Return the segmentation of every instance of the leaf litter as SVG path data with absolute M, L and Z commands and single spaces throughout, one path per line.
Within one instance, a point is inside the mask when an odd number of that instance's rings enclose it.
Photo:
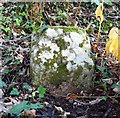
M 25 36 L 21 35 L 13 30 L 13 39 L 5 40 L 4 34 L 1 34 L 2 40 L 0 49 L 2 49 L 2 57 L 1 61 L 3 62 L 2 69 L 4 73 L 1 78 L 2 78 L 2 87 L 0 95 L 0 109 L 1 117 L 4 117 L 4 113 L 14 106 L 24 102 L 23 106 L 25 105 L 30 101 L 34 103 L 39 101 L 44 107 L 42 108 L 36 108 L 36 109 L 28 107 L 24 110 L 20 108 L 23 116 L 28 115 L 39 117 L 52 117 L 59 118 L 66 116 L 74 118 L 81 117 L 91 117 L 89 118 L 96 117 L 111 117 L 120 118 L 120 110 L 119 106 L 120 104 L 120 100 L 119 95 L 117 96 L 113 91 L 107 79 L 113 80 L 113 83 L 117 83 L 119 79 L 119 70 L 115 67 L 119 67 L 118 63 L 115 58 L 110 55 L 106 55 L 105 50 L 105 40 L 100 39 L 99 43 L 96 47 L 96 42 L 94 41 L 91 42 L 93 46 L 94 53 L 98 53 L 96 61 L 97 65 L 100 66 L 102 70 L 101 72 L 100 68 L 96 72 L 97 75 L 96 80 L 98 84 L 95 83 L 95 87 L 93 93 L 84 93 L 76 91 L 76 93 L 70 93 L 64 96 L 59 96 L 51 95 L 47 90 L 45 94 L 45 88 L 40 95 L 45 96 L 42 98 L 39 97 L 39 92 L 34 93 L 34 97 L 31 97 L 31 93 L 35 91 L 35 87 L 31 87 L 31 82 L 30 84 L 31 79 L 29 76 L 29 61 L 30 63 L 29 54 L 29 50 L 28 45 L 30 45 L 30 39 L 31 35 Z M 76 18 L 79 26 L 84 28 L 88 26 L 89 22 L 95 19 L 93 14 L 95 10 L 90 5 L 86 6 L 84 5 L 79 9 L 79 13 Z M 46 3 L 44 10 L 45 19 L 48 24 L 55 25 L 66 25 L 68 24 L 62 20 L 58 17 L 56 21 L 55 19 L 58 13 L 52 12 L 57 6 L 59 9 L 60 5 L 58 4 L 50 3 Z M 105 70 L 110 70 L 109 78 L 103 78 L 104 70 L 102 69 L 105 65 Z M 93 31 L 89 33 L 92 36 L 97 37 L 95 29 L 93 23 L 91 26 Z M 74 13 L 71 8 L 68 13 L 70 18 L 68 19 L 74 23 L 73 18 L 72 14 Z M 105 86 L 102 86 L 101 81 L 103 81 L 103 83 L 107 83 L 107 88 L 106 92 L 108 97 L 108 99 L 105 98 L 106 95 L 104 90 Z M 80 6 L 76 3 L 72 3 L 71 7 L 75 6 L 76 7 Z M 96 13 L 96 17 L 100 16 L 103 23 L 102 19 L 102 14 Z M 11 93 L 17 92 L 17 94 L 9 94 L 12 90 L 16 90 Z M 107 35 L 104 31 L 101 35 L 105 36 Z M 10 84 L 13 82 L 17 83 L 13 85 Z M 87 12 L 85 7 L 89 8 Z M 106 11 L 109 10 L 109 8 L 106 8 Z M 86 21 L 81 20 L 83 19 L 87 19 Z M 8 114 L 9 118 L 12 117 Z M 25 85 L 26 82 L 29 85 Z M 23 84 L 25 86 L 22 88 Z M 101 12 L 99 7 L 99 11 Z M 20 94 L 18 94 L 19 90 Z M 64 12 L 64 7 L 63 10 Z M 114 90 L 115 92 L 115 87 Z

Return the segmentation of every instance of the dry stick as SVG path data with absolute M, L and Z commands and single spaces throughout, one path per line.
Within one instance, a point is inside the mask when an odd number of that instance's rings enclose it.
M 102 96 L 79 96 L 76 98 L 87 98 L 85 99 L 90 98 L 102 98 Z M 120 96 L 106 96 L 109 98 L 120 98 Z
M 76 23 L 76 18 L 78 13 L 80 9 L 80 6 L 82 2 L 82 0 L 80 0 L 80 3 L 76 11 L 75 15 L 75 19 L 73 20 L 69 15 L 69 2 L 68 0 L 67 13 L 67 23 L 69 26 L 69 18 L 71 21 L 72 19 L 75 27 Z M 74 22 L 74 20 L 75 20 L 75 21 Z
M 67 5 L 67 23 L 69 26 L 69 0 L 68 0 Z
M 103 18 L 102 20 L 100 16 L 100 24 L 98 32 L 97 41 L 96 45 L 97 44 L 98 45 L 100 38 L 100 33 L 101 27 L 103 20 Z M 101 7 L 102 11 L 102 17 L 103 15 L 103 8 L 104 0 L 102 0 L 102 7 L 101 5 L 102 9 Z
M 76 99 L 92 99 L 101 98 L 101 100 L 103 96 L 76 96 Z M 120 96 L 106 96 L 111 99 L 116 98 L 120 98 Z M 68 96 L 57 95 L 59 96 L 56 97 L 61 97 L 68 98 Z
M 98 45 L 100 38 L 100 33 L 101 25 L 102 23 L 100 21 L 100 24 L 98 32 L 96 45 L 98 46 Z
M 74 21 L 70 15 L 69 14 L 69 7 L 70 5 L 68 0 L 67 4 L 68 2 L 67 6 L 68 4 L 67 9 L 67 22 L 68 26 L 71 24 L 69 23 L 74 23 Z
M 113 108 L 109 108 L 105 113 L 103 117 L 103 118 L 107 118 L 112 109 Z
M 74 27 L 76 23 L 76 18 L 80 9 L 80 6 L 82 2 L 82 0 L 80 0 L 80 3 L 75 14 L 75 20 Z
M 40 4 L 40 21 L 41 23 L 43 9 L 44 7 L 44 3 L 42 1 Z M 42 23 L 39 25 L 42 26 Z

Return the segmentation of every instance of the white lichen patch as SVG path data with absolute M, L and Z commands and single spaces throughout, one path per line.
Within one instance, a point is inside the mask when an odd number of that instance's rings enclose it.
M 51 38 L 57 37 L 59 32 L 57 33 L 58 32 L 53 29 L 49 28 L 48 28 L 46 32 L 46 36 L 50 37 Z
M 90 43 L 85 33 L 81 30 L 77 32 L 78 31 L 64 31 L 64 29 L 62 29 L 56 28 L 58 29 L 52 28 L 48 28 L 44 33 L 43 35 L 40 35 L 36 42 L 38 44 L 34 44 L 31 48 L 31 69 L 34 76 L 38 76 L 39 77 L 34 77 L 39 79 L 42 77 L 42 80 L 48 77 L 48 78 L 51 82 L 52 78 L 53 80 L 52 83 L 54 83 L 53 81 L 58 81 L 56 80 L 63 82 L 61 81 L 66 81 L 65 78 L 71 80 L 71 78 L 73 78 L 72 80 L 76 80 L 77 81 L 72 83 L 79 84 L 81 84 L 79 82 L 83 79 L 87 78 L 86 82 L 83 83 L 91 82 L 92 76 L 90 77 L 88 77 L 91 73 L 92 68 L 93 70 L 94 64 L 93 60 L 91 57 L 91 48 Z M 34 35 L 33 40 L 37 38 Z M 89 72 L 90 72 L 90 74 L 85 74 Z M 80 74 L 82 75 L 77 75 Z M 41 75 L 42 72 L 42 76 Z
M 63 29 L 57 29 L 57 31 L 59 35 L 63 34 Z

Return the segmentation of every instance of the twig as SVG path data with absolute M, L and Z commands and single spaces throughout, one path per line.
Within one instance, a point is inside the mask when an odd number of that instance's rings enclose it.
M 87 98 L 85 99 L 92 98 L 102 98 L 102 96 L 79 96 L 76 98 Z M 120 96 L 106 96 L 109 98 L 120 98 Z
M 110 108 L 109 108 L 104 115 L 103 118 L 107 118 L 108 115 L 112 109 Z
M 80 6 L 82 2 L 82 0 L 80 0 L 80 3 L 76 11 L 75 16 L 75 20 L 74 27 L 76 23 L 76 20 L 78 13 L 80 9 Z
M 78 96 L 75 98 L 80 99 L 91 99 L 102 98 L 104 96 Z M 107 96 L 107 97 L 112 99 L 113 98 L 120 98 L 120 96 Z M 67 96 L 58 95 L 57 97 L 62 97 L 67 98 Z
M 6 40 L 3 42 L 14 42 L 24 40 L 31 40 L 31 37 L 30 39 L 28 38 L 32 36 L 32 34 L 29 35 L 25 37 L 15 38 L 14 40 L 10 40 L 6 41 Z

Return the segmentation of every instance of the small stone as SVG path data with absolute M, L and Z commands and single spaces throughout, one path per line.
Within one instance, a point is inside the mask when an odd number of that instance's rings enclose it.
M 4 93 L 1 88 L 0 90 L 0 99 L 3 97 Z
M 109 79 L 102 79 L 103 82 L 107 82 L 106 83 L 111 85 L 112 83 L 113 85 L 113 81 L 110 77 Z
M 120 82 L 119 80 L 116 84 L 116 87 L 112 90 L 115 92 L 119 94 L 120 94 Z

